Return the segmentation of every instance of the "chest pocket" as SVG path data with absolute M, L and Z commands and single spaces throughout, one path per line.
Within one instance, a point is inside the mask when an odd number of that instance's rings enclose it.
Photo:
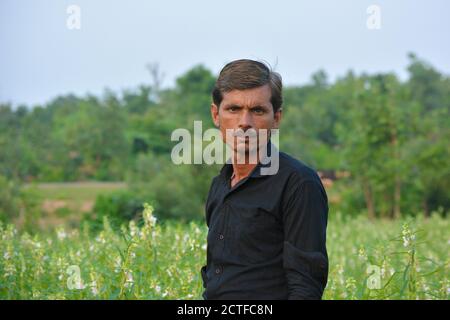
M 247 263 L 260 263 L 273 258 L 282 251 L 283 239 L 283 232 L 280 223 L 273 214 L 260 207 L 238 207 L 233 204 L 232 209 L 234 217 L 233 223 L 230 227 L 235 229 L 234 238 L 234 250 L 240 261 Z

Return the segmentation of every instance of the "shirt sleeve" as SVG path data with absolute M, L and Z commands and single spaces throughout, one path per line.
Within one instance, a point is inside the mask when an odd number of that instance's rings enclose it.
M 328 210 L 328 201 L 326 193 L 318 177 L 317 180 L 307 180 L 300 182 L 291 182 L 287 189 L 283 204 L 283 221 L 284 237 L 283 260 L 283 267 L 286 273 L 289 294 L 287 299 L 321 299 L 327 282 L 328 274 L 328 258 L 326 248 L 326 233 Z
M 205 221 L 208 228 L 209 228 L 209 224 L 211 212 L 212 210 L 210 206 L 211 202 L 212 195 L 214 194 L 215 190 L 215 185 L 216 177 L 214 177 L 211 182 L 208 194 L 205 205 Z M 210 255 L 207 246 L 207 250 L 206 254 L 207 258 L 206 265 L 203 265 L 200 270 L 202 280 L 203 288 L 205 288 L 206 290 L 208 277 L 207 276 L 207 270 L 210 264 Z

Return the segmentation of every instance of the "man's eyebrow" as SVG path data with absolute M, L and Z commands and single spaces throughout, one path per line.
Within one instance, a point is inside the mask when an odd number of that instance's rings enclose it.
M 261 108 L 266 109 L 264 108 L 269 108 L 263 105 L 257 104 L 259 105 L 252 106 L 251 109 Z
M 257 104 L 255 105 L 250 107 L 250 109 L 262 108 L 265 109 L 269 107 L 267 107 L 262 104 Z M 230 103 L 232 104 L 227 104 L 223 107 L 228 108 L 234 107 L 238 108 L 242 108 L 242 106 L 236 104 Z

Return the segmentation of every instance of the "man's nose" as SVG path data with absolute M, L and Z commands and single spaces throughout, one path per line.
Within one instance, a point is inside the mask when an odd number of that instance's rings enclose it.
M 249 111 L 245 110 L 243 111 L 239 119 L 239 123 L 238 124 L 240 129 L 244 130 L 245 133 L 245 131 L 253 126 L 251 114 Z

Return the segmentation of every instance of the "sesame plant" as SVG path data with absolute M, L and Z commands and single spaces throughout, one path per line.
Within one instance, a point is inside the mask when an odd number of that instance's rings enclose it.
M 159 223 L 154 215 L 152 206 L 145 204 L 141 222 L 131 221 L 119 230 L 113 230 L 105 216 L 102 230 L 94 234 L 89 229 L 89 224 L 85 223 L 80 229 L 68 230 L 60 227 L 50 234 L 39 233 L 33 236 L 25 232 L 18 232 L 13 225 L 0 225 L 0 299 L 200 299 L 203 290 L 200 269 L 206 260 L 206 225 L 192 222 L 187 224 L 172 222 Z M 450 294 L 449 266 L 450 226 L 448 221 L 436 214 L 427 219 L 418 217 L 409 219 L 369 221 L 365 218 L 344 219 L 339 214 L 330 217 L 327 235 L 327 245 L 330 264 L 328 282 L 323 299 L 448 299 Z

